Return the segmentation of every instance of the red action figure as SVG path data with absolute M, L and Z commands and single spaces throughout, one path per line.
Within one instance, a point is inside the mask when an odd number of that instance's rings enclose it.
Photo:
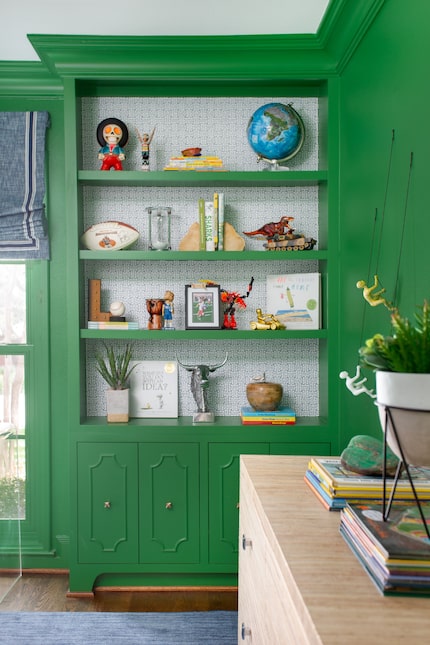
M 241 308 L 246 308 L 245 298 L 249 297 L 253 287 L 254 278 L 252 277 L 247 290 L 246 294 L 240 296 L 239 292 L 231 292 L 221 289 L 221 301 L 228 305 L 224 311 L 223 328 L 226 329 L 237 329 L 237 323 L 235 317 L 235 313 L 236 309 L 235 305 Z

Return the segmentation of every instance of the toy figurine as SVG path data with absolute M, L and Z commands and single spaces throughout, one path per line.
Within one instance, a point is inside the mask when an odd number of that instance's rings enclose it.
M 374 393 L 373 389 L 368 389 L 364 384 L 367 380 L 366 376 L 360 380 L 361 373 L 361 369 L 359 364 L 356 369 L 356 373 L 354 377 L 350 377 L 347 371 L 340 372 L 339 377 L 346 380 L 346 387 L 351 391 L 354 396 L 357 396 L 362 393 L 365 393 L 372 398 L 376 398 L 376 394 Z
M 209 376 L 211 372 L 213 372 L 221 367 L 227 362 L 228 354 L 226 354 L 224 361 L 215 365 L 186 365 L 182 363 L 177 359 L 179 364 L 186 370 L 191 372 L 191 390 L 195 401 L 197 405 L 197 411 L 193 416 L 193 423 L 204 422 L 214 422 L 214 413 L 208 410 L 207 393 L 209 386 Z
M 257 321 L 253 321 L 249 324 L 252 330 L 268 330 L 285 329 L 285 325 L 279 321 L 277 317 L 272 314 L 264 313 L 262 311 L 259 307 L 256 311 L 257 317 Z
M 260 228 L 254 231 L 250 232 L 242 232 L 248 236 L 260 236 L 266 238 L 272 238 L 275 234 L 282 235 L 289 235 L 293 233 L 294 229 L 290 227 L 289 221 L 294 220 L 294 217 L 287 216 L 283 216 L 278 222 L 274 222 L 268 223 L 264 225 Z
M 388 309 L 392 310 L 393 308 L 391 304 L 383 296 L 385 289 L 383 288 L 378 291 L 374 291 L 379 287 L 379 280 L 377 274 L 374 277 L 374 282 L 372 286 L 368 287 L 365 281 L 363 280 L 358 281 L 356 285 L 358 289 L 363 289 L 363 296 L 366 301 L 372 306 L 377 306 L 383 303 Z
M 268 223 L 259 228 L 254 231 L 248 232 L 244 232 L 245 235 L 260 238 L 265 238 L 266 242 L 263 245 L 266 250 L 271 251 L 295 251 L 312 250 L 317 241 L 311 237 L 306 237 L 303 233 L 297 234 L 293 233 L 295 229 L 291 228 L 290 223 L 295 217 L 284 216 L 277 222 Z
M 252 276 L 246 294 L 240 296 L 239 292 L 231 292 L 221 288 L 221 301 L 228 305 L 224 311 L 223 328 L 226 329 L 237 329 L 237 323 L 235 317 L 236 305 L 242 308 L 246 308 L 245 298 L 248 298 L 252 290 L 254 279 Z
M 159 330 L 163 328 L 163 312 L 164 300 L 160 298 L 156 298 L 152 299 L 146 299 L 146 303 L 147 311 L 149 314 L 149 319 L 147 324 L 147 328 L 151 330 Z
M 174 303 L 173 305 L 174 296 L 173 291 L 167 290 L 164 295 L 163 301 L 164 301 L 162 312 L 164 323 L 163 328 L 167 330 L 172 330 L 174 329 L 172 320 L 174 312 Z
M 101 170 L 122 170 L 122 161 L 126 158 L 123 149 L 128 140 L 128 130 L 126 125 L 121 120 L 114 118 L 108 118 L 99 123 L 97 130 L 97 139 L 101 147 L 99 151 L 98 158 L 102 161 Z
M 152 141 L 155 131 L 155 126 L 150 135 L 148 133 L 144 133 L 142 136 L 136 127 L 137 135 L 141 145 L 141 167 L 142 171 L 150 171 L 149 153 L 150 155 L 150 145 Z

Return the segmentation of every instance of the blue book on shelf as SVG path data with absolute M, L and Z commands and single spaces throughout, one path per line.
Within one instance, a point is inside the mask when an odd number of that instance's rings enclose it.
M 241 416 L 244 417 L 260 418 L 264 417 L 271 418 L 286 418 L 295 417 L 296 413 L 292 409 L 288 407 L 281 407 L 275 410 L 268 411 L 264 411 L 256 410 L 250 406 L 243 406 L 241 409 Z

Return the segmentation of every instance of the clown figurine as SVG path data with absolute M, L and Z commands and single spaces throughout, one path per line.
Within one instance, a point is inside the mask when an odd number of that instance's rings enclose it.
M 122 170 L 122 162 L 125 158 L 123 147 L 127 144 L 128 138 L 128 130 L 126 125 L 118 119 L 114 118 L 108 118 L 99 123 L 97 130 L 97 139 L 101 147 L 99 151 L 98 158 L 102 161 L 101 170 Z

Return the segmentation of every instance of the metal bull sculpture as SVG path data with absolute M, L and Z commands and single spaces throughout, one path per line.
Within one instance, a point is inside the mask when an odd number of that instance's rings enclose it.
M 208 410 L 207 394 L 210 382 L 209 381 L 209 377 L 210 373 L 215 371 L 221 367 L 227 362 L 228 354 L 226 354 L 225 358 L 221 363 L 214 365 L 206 365 L 202 364 L 198 365 L 187 365 L 182 363 L 178 360 L 179 365 L 191 373 L 191 390 L 195 401 L 197 405 L 197 411 L 193 416 L 193 423 L 206 422 L 214 422 L 214 413 Z

